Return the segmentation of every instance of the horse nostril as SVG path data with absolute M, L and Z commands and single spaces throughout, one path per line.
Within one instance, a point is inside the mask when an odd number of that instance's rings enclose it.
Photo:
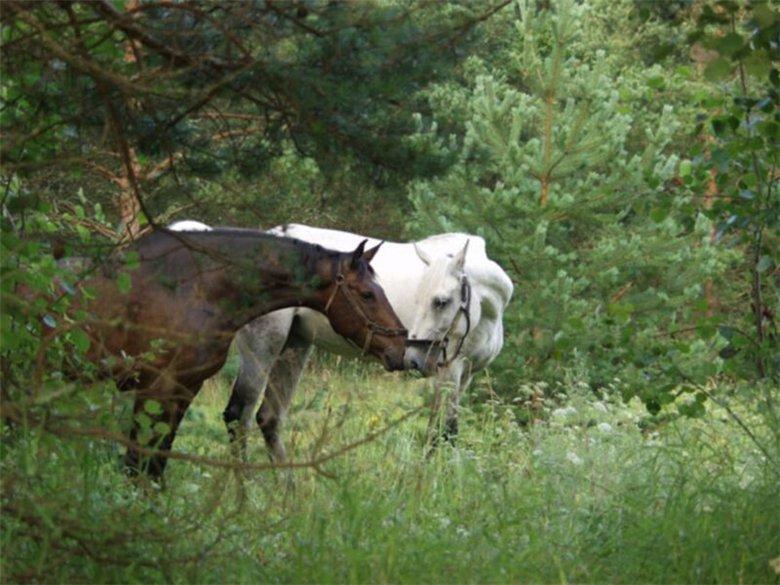
M 415 369 L 419 369 L 419 365 L 417 361 L 413 359 L 410 363 L 413 368 Z

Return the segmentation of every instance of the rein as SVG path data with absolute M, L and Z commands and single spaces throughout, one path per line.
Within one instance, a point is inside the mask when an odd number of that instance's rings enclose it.
M 325 306 L 325 313 L 327 314 L 332 303 L 339 291 L 341 291 L 353 311 L 360 317 L 368 331 L 362 350 L 363 354 L 367 353 L 374 334 L 377 334 L 391 337 L 396 336 L 408 336 L 408 331 L 404 328 L 388 328 L 376 322 L 367 315 L 360 304 L 356 299 L 354 294 L 348 287 L 344 286 L 345 280 L 343 274 L 339 273 L 335 280 L 336 285 L 333 292 Z
M 449 327 L 442 338 L 438 339 L 406 339 L 406 346 L 427 346 L 429 350 L 441 349 L 443 361 L 437 365 L 441 366 L 448 366 L 457 358 L 461 351 L 465 340 L 471 329 L 470 307 L 471 305 L 472 289 L 465 272 L 461 277 L 461 300 L 460 305 Z M 463 336 L 459 339 L 455 350 L 451 358 L 447 359 L 447 346 L 449 343 L 449 336 L 462 313 L 466 321 L 466 330 Z

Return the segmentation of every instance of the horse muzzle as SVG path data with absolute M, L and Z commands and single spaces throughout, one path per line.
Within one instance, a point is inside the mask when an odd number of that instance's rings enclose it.
M 425 377 L 435 374 L 441 364 L 442 349 L 434 344 L 411 344 L 407 346 L 404 356 L 404 363 L 405 369 L 412 369 L 417 370 Z
M 405 352 L 399 355 L 397 351 L 389 349 L 382 353 L 381 358 L 382 363 L 387 371 L 396 371 L 405 369 Z

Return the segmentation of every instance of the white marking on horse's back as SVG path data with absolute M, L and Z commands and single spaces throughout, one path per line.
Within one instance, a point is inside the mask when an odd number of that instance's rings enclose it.
M 211 227 L 203 223 L 197 221 L 191 220 L 181 220 L 167 226 L 169 230 L 174 231 L 212 231 Z
M 318 244 L 324 247 L 342 252 L 348 252 L 354 250 L 361 241 L 368 239 L 367 247 L 376 246 L 381 240 L 349 232 L 324 228 L 320 228 L 294 223 L 277 226 L 267 231 L 275 235 L 290 237 L 312 243 Z M 397 242 L 385 242 L 388 244 L 393 244 Z

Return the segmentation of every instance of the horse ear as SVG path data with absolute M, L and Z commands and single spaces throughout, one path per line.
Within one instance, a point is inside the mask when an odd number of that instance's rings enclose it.
M 384 244 L 384 240 L 374 247 L 368 250 L 364 253 L 363 258 L 365 262 L 370 264 L 373 259 L 381 246 Z
M 352 269 L 356 269 L 358 266 L 360 261 L 364 254 L 365 245 L 369 241 L 365 238 L 357 247 L 352 254 L 350 265 Z
M 469 240 L 467 239 L 463 247 L 455 257 L 453 262 L 455 267 L 458 271 L 462 271 L 464 267 L 466 255 L 469 244 Z
M 417 243 L 413 243 L 414 249 L 416 253 L 422 262 L 427 265 L 430 266 L 432 260 L 430 256 L 425 253 L 422 249 L 418 247 Z

